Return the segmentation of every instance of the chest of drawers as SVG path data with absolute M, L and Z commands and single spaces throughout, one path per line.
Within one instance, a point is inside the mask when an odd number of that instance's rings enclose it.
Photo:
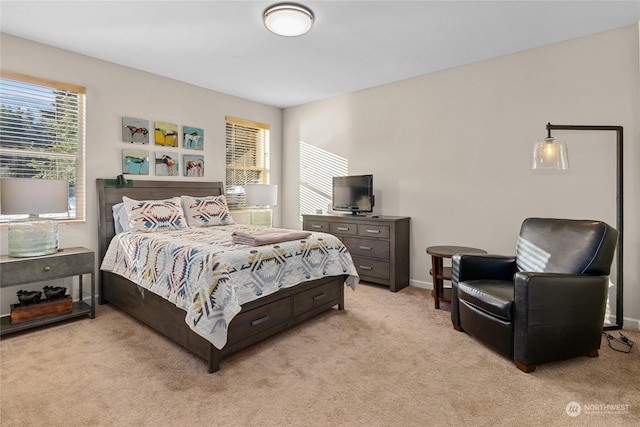
M 388 216 L 381 216 L 374 218 L 369 216 L 335 215 L 303 215 L 303 230 L 325 232 L 337 236 L 349 250 L 361 280 L 388 286 L 392 292 L 396 292 L 409 285 L 409 239 L 410 217 Z

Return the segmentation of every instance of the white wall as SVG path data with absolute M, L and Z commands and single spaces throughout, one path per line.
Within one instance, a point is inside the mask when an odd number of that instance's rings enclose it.
M 132 148 L 130 144 L 121 142 L 122 116 L 150 119 L 150 126 L 156 120 L 204 128 L 205 135 L 205 181 L 225 181 L 225 116 L 229 115 L 268 124 L 271 128 L 272 183 L 280 184 L 281 175 L 281 109 L 256 103 L 151 74 L 4 34 L 0 34 L 1 69 L 47 79 L 86 86 L 87 112 L 87 155 L 87 220 L 85 224 L 60 224 L 59 247 L 83 246 L 97 251 L 97 203 L 95 187 L 95 178 L 112 178 L 121 173 L 122 148 Z M 18 288 L 2 289 L 1 314 L 9 314 L 9 304 L 17 302 L 15 292 Z M 174 151 L 180 154 L 180 163 L 182 168 L 182 153 L 202 154 L 198 151 L 134 145 L 150 151 Z M 0 253 L 7 254 L 6 226 L 0 229 Z M 135 179 L 167 179 L 167 177 L 156 177 L 151 166 L 150 176 L 126 176 Z M 276 210 L 274 223 L 279 222 L 279 210 Z M 200 179 L 176 177 L 171 179 Z
M 524 218 L 534 216 L 601 219 L 615 226 L 615 132 L 554 131 L 554 135 L 567 141 L 572 169 L 569 175 L 538 175 L 529 170 L 533 142 L 546 136 L 545 124 L 623 125 L 625 138 L 624 157 L 625 238 L 624 247 L 624 303 L 625 325 L 640 327 L 640 240 L 640 152 L 638 144 L 640 128 L 639 27 L 633 26 L 394 83 L 285 110 L 283 118 L 283 206 L 283 225 L 291 227 L 301 227 L 298 211 L 298 155 L 300 141 L 349 159 L 351 173 L 373 173 L 377 208 L 380 214 L 411 216 L 411 281 L 413 285 L 430 287 L 429 264 L 425 250 L 427 246 L 445 244 L 481 247 L 492 253 L 513 254 L 520 225 Z

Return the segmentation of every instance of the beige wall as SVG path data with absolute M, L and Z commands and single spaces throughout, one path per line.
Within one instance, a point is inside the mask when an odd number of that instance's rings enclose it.
M 426 249 L 430 245 L 448 244 L 481 247 L 493 253 L 513 254 L 521 221 L 531 216 L 601 219 L 615 226 L 615 132 L 554 132 L 567 143 L 572 170 L 566 175 L 539 175 L 529 170 L 533 142 L 546 136 L 545 124 L 623 125 L 625 134 L 624 161 L 625 233 L 624 260 L 624 312 L 627 325 L 638 328 L 640 316 L 640 223 L 640 178 L 639 173 L 640 92 L 638 26 L 633 26 L 390 84 L 285 110 L 283 120 L 283 206 L 283 225 L 300 228 L 298 177 L 300 142 L 305 143 L 349 159 L 349 174 L 373 173 L 378 214 L 411 216 L 411 284 L 431 287 Z
M 87 165 L 87 222 L 83 224 L 63 224 L 59 226 L 60 233 L 59 242 L 61 247 L 83 246 L 97 251 L 97 204 L 95 186 L 95 178 L 112 178 L 121 173 L 121 150 L 132 146 L 121 141 L 122 116 L 150 119 L 150 124 L 155 120 L 200 127 L 205 130 L 205 181 L 225 181 L 225 116 L 229 115 L 269 124 L 271 128 L 272 156 L 272 182 L 280 183 L 281 133 L 281 109 L 264 105 L 193 86 L 188 84 L 18 38 L 1 33 L 0 48 L 2 69 L 48 79 L 80 85 L 86 87 L 87 101 Z M 18 288 L 2 289 L 1 314 L 9 313 L 9 304 L 16 302 L 15 293 Z M 6 227 L 1 227 L 0 232 L 0 253 L 7 254 Z M 188 151 L 180 149 L 166 149 L 150 145 L 146 147 L 151 151 L 174 151 L 180 155 Z M 135 179 L 166 179 L 166 177 L 156 177 L 152 169 L 149 176 L 139 176 Z M 195 154 L 202 153 L 190 150 Z
M 61 226 L 60 246 L 84 246 L 97 250 L 95 179 L 120 174 L 120 152 L 127 144 L 120 142 L 120 122 L 123 115 L 201 126 L 205 129 L 206 180 L 224 180 L 224 116 L 231 115 L 271 124 L 273 182 L 280 184 L 281 198 L 274 222 L 299 229 L 299 142 L 304 142 L 349 159 L 351 173 L 374 173 L 378 213 L 411 216 L 411 283 L 417 286 L 431 286 L 425 247 L 438 244 L 474 245 L 496 253 L 512 253 L 521 220 L 529 216 L 597 218 L 615 225 L 614 135 L 585 132 L 557 132 L 568 143 L 572 168 L 570 175 L 534 175 L 529 169 L 531 144 L 545 135 L 544 124 L 613 124 L 625 126 L 625 322 L 633 327 L 640 327 L 640 238 L 640 148 L 640 65 L 639 28 L 634 26 L 386 85 L 285 110 L 266 106 L 3 34 L 0 54 L 3 69 L 85 86 L 87 90 L 87 143 L 88 223 Z M 4 289 L 0 313 L 7 314 L 16 289 Z M 0 253 L 6 253 L 6 229 L 0 229 Z

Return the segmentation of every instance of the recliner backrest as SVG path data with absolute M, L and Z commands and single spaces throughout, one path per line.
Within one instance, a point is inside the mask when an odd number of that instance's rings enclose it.
M 573 274 L 598 275 L 609 275 L 618 237 L 618 231 L 602 221 L 541 218 L 528 218 L 523 222 L 517 244 L 516 253 L 516 263 L 519 271 L 526 271 Z

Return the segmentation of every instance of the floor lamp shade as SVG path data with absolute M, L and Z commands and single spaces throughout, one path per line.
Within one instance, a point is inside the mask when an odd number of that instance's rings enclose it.
M 3 215 L 29 215 L 27 219 L 13 220 L 9 222 L 8 231 L 8 243 L 9 257 L 25 257 L 47 255 L 58 251 L 58 224 L 56 220 L 50 219 L 44 219 L 38 216 L 42 214 L 62 213 L 68 211 L 68 182 L 64 180 L 30 179 L 13 178 L 2 178 L 0 182 L 0 210 Z
M 553 138 L 549 137 L 541 141 L 537 141 L 534 145 L 532 164 L 531 169 L 535 170 L 538 169 L 565 170 L 569 169 L 569 164 L 566 146 L 566 144 Z

